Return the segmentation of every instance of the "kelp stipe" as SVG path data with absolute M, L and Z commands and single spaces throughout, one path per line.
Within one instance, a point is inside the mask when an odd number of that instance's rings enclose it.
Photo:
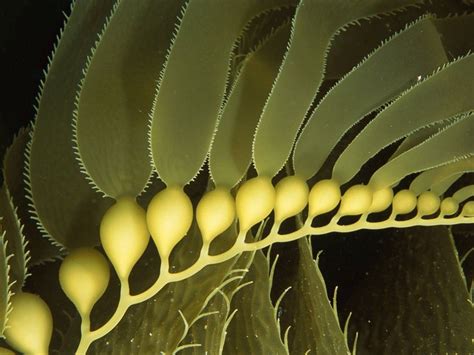
M 109 351 L 243 353 L 356 353 L 348 338 L 348 323 L 340 327 L 335 296 L 332 305 L 307 236 L 422 226 L 448 226 L 474 223 L 474 184 L 456 181 L 471 172 L 474 153 L 474 66 L 473 43 L 457 43 L 455 33 L 474 30 L 474 15 L 467 13 L 440 19 L 415 1 L 405 0 L 353 3 L 342 1 L 295 0 L 241 1 L 237 2 L 122 0 L 116 2 L 76 1 L 47 68 L 33 129 L 20 132 L 5 160 L 0 216 L 2 230 L 0 324 L 7 343 L 18 351 L 43 354 L 50 345 L 55 307 L 23 289 L 32 253 L 37 263 L 62 258 L 57 277 L 61 289 L 77 310 L 70 326 L 56 330 L 64 336 L 59 352 L 100 353 Z M 300 321 L 312 323 L 305 337 L 281 326 L 279 310 L 288 288 L 275 300 L 270 296 L 276 265 L 269 252 L 273 244 L 298 240 L 298 282 L 313 312 L 325 316 Z M 350 72 L 336 75 L 338 81 L 329 89 L 324 86 L 328 58 L 342 32 L 357 25 L 371 27 L 373 22 L 399 18 L 409 7 L 427 13 L 412 20 L 366 54 Z M 472 351 L 471 339 L 459 337 L 430 348 L 432 352 Z M 474 308 L 466 289 L 459 289 L 465 300 L 458 303 L 466 315 L 463 324 L 474 324 Z M 138 310 L 147 330 L 137 333 L 127 315 Z M 23 224 L 33 225 L 42 235 L 41 243 L 24 231 Z M 25 314 L 36 318 L 40 331 L 28 328 Z M 20 199 L 26 195 L 30 201 L 27 219 Z M 451 245 L 457 276 L 462 277 L 459 261 Z M 251 318 L 261 317 L 266 329 Z M 25 343 L 25 332 L 35 334 Z

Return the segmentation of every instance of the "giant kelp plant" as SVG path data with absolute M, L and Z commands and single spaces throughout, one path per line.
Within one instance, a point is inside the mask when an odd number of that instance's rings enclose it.
M 472 302 L 472 270 L 465 265 L 469 252 L 460 261 L 452 234 L 454 226 L 468 225 L 462 233 L 466 251 L 473 245 L 474 201 L 474 53 L 474 7 L 467 2 L 453 3 L 453 9 L 412 0 L 172 0 L 80 0 L 74 1 L 42 81 L 35 121 L 18 133 L 4 158 L 1 197 L 0 328 L 4 347 L 27 354 L 70 353 L 150 354 L 154 353 L 229 354 L 474 353 L 474 308 Z M 325 234 L 337 240 L 361 231 L 377 231 L 388 240 L 403 240 L 394 251 L 399 265 L 352 295 L 352 321 L 339 320 L 335 294 L 332 303 L 314 253 Z M 362 304 L 379 292 L 379 302 L 365 312 Z

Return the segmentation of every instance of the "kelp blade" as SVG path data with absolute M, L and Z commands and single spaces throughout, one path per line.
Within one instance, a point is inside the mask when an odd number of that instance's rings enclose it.
M 277 73 L 286 48 L 289 35 L 289 25 L 285 25 L 276 30 L 269 38 L 264 39 L 261 45 L 245 59 L 241 70 L 231 90 L 222 112 L 212 146 L 209 159 L 210 172 L 213 179 L 217 184 L 233 187 L 245 174 L 251 162 L 252 156 L 252 142 L 256 126 L 266 99 Z
M 236 311 L 231 309 L 231 302 L 235 295 L 241 290 L 250 285 L 249 282 L 245 282 L 243 279 L 253 261 L 255 252 L 251 252 L 241 254 L 233 265 L 226 278 L 213 292 L 210 296 L 213 296 L 202 311 L 200 315 L 190 327 L 188 334 L 180 346 L 190 346 L 187 350 L 182 349 L 183 354 L 190 355 L 199 355 L 204 353 L 211 354 L 222 354 L 227 336 L 227 328 L 232 321 Z
M 12 144 L 8 149 L 5 155 L 3 168 L 4 178 L 4 183 L 11 197 L 12 202 L 16 209 L 17 216 L 22 225 L 23 230 L 23 234 L 28 244 L 28 251 L 30 256 L 29 265 L 33 266 L 40 263 L 58 258 L 61 254 L 61 249 L 56 245 L 42 235 L 38 229 L 29 211 L 29 201 L 27 198 L 27 185 L 24 179 L 25 167 L 25 155 L 30 137 L 31 130 L 29 126 L 28 128 L 19 131 Z
M 292 310 L 291 327 L 289 333 L 289 344 L 290 352 L 296 354 L 303 354 L 307 352 L 317 354 L 350 354 L 346 337 L 341 328 L 336 310 L 329 300 L 326 285 L 318 264 L 318 257 L 314 261 L 310 241 L 306 237 L 298 240 L 298 262 L 296 274 L 291 283 L 291 288 L 287 296 L 283 301 L 283 309 Z
M 394 153 L 391 155 L 390 160 L 395 158 L 401 154 L 407 151 L 420 144 L 449 126 L 452 122 L 449 120 L 445 120 L 441 121 L 435 122 L 433 124 L 420 128 L 407 136 L 403 140 Z
M 146 1 L 122 0 L 111 18 L 94 51 L 80 90 L 77 104 L 76 133 L 78 153 L 86 171 L 99 189 L 109 196 L 116 198 L 123 195 L 137 196 L 144 188 L 151 173 L 151 168 L 146 137 L 148 129 L 148 115 L 151 109 L 155 90 L 156 80 L 165 61 L 165 55 L 170 43 L 175 22 L 183 1 Z
M 442 180 L 437 182 L 431 186 L 430 190 L 434 193 L 439 196 L 443 195 L 454 183 L 462 177 L 463 173 L 458 173 L 449 176 Z
M 17 215 L 17 211 L 13 203 L 9 192 L 6 186 L 4 185 L 0 190 L 0 214 L 2 229 L 6 232 L 5 236 L 5 240 L 7 243 L 6 249 L 7 255 L 11 255 L 8 262 L 10 266 L 10 281 L 14 283 L 12 290 L 15 292 L 19 291 L 23 287 L 27 274 L 27 267 L 29 256 L 29 254 L 26 249 L 25 238 L 23 234 L 23 229 Z
M 29 180 L 32 202 L 39 221 L 39 226 L 56 242 L 63 246 L 74 247 L 99 244 L 98 227 L 100 218 L 108 204 L 90 185 L 82 174 L 72 148 L 73 143 L 72 123 L 75 93 L 82 75 L 81 70 L 101 28 L 104 24 L 104 19 L 112 7 L 112 0 L 95 2 L 81 1 L 75 2 L 74 7 L 52 60 L 50 66 L 41 96 L 29 156 Z
M 474 196 L 474 185 L 467 185 L 469 186 L 465 186 L 457 191 L 453 194 L 453 198 L 460 203 Z
M 458 160 L 466 157 L 474 152 L 474 141 L 472 138 L 474 134 L 474 114 L 467 114 L 443 131 L 421 144 L 385 164 L 376 171 L 371 178 L 369 183 L 376 189 L 390 186 L 398 182 L 404 177 L 412 173 L 418 172 Z
M 390 100 L 415 83 L 418 77 L 424 76 L 446 62 L 447 58 L 438 33 L 430 17 L 422 19 L 384 43 L 331 89 L 314 111 L 297 142 L 293 158 L 294 162 L 295 173 L 307 179 L 314 175 L 320 168 L 336 144 L 344 134 L 349 129 L 366 115 Z
M 379 13 L 393 10 L 414 3 L 415 1 L 396 0 L 383 2 L 374 0 L 360 2 L 340 0 L 335 0 L 330 2 L 319 0 L 302 0 L 299 4 L 293 21 L 291 38 L 288 50 L 262 114 L 254 141 L 254 150 L 253 155 L 256 169 L 260 175 L 273 176 L 282 168 L 288 158 L 300 126 L 316 94 L 323 79 L 326 58 L 332 38 L 340 27 L 351 21 Z
M 337 160 L 333 170 L 333 177 L 341 183 L 349 181 L 371 157 L 390 144 L 410 134 L 416 130 L 437 122 L 469 111 L 474 109 L 474 66 L 474 55 L 469 55 L 447 65 L 425 80 L 408 90 L 373 119 L 350 144 Z
M 256 2 L 251 0 L 212 2 L 193 0 L 188 3 L 169 54 L 167 62 L 158 86 L 158 92 L 153 106 L 150 143 L 154 165 L 161 179 L 168 185 L 184 185 L 194 178 L 203 164 L 209 151 L 212 138 L 226 88 L 230 56 L 234 44 L 245 25 L 254 17 L 266 10 L 288 4 L 292 0 L 268 0 Z
M 6 250 L 7 244 L 5 237 L 6 232 L 2 230 L 2 226 L 0 223 L 0 339 L 4 337 L 4 331 L 7 323 L 8 315 L 11 310 L 11 305 L 10 300 L 11 294 L 11 282 L 9 274 L 10 269 L 8 263 L 8 255 Z
M 270 297 L 271 285 L 272 283 L 268 258 L 259 250 L 255 254 L 251 267 L 243 280 L 244 283 L 252 281 L 252 283 L 245 287 L 236 294 L 232 301 L 232 305 L 237 311 L 229 326 L 223 353 L 236 354 L 269 354 L 282 355 L 288 353 L 281 337 L 278 322 L 276 318 L 276 311 Z
M 434 185 L 454 175 L 455 176 L 461 175 L 465 172 L 470 172 L 474 171 L 474 157 L 468 157 L 470 158 L 463 159 L 444 165 L 426 171 L 420 174 L 411 182 L 410 187 L 411 190 L 418 194 L 429 189 Z

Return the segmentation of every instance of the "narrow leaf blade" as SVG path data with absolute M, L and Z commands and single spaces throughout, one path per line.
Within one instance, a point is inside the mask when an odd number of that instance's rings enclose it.
M 41 96 L 28 158 L 28 181 L 32 206 L 42 232 L 61 246 L 74 247 L 99 244 L 98 227 L 100 219 L 109 202 L 103 199 L 94 191 L 81 173 L 73 149 L 72 115 L 74 108 L 74 95 L 82 74 L 82 68 L 99 31 L 104 24 L 104 19 L 112 6 L 111 0 L 97 2 L 79 1 L 75 2 L 72 12 L 65 26 L 63 34 L 51 61 Z
M 368 114 L 405 90 L 415 83 L 417 79 L 431 72 L 448 61 L 438 33 L 430 17 L 425 17 L 385 42 L 331 89 L 314 111 L 297 142 L 293 158 L 296 173 L 306 178 L 312 177 L 321 167 L 336 144 L 349 129 Z
M 147 136 L 148 128 L 148 117 L 154 97 L 156 80 L 165 61 L 165 55 L 170 43 L 174 25 L 183 1 L 145 1 L 121 0 L 94 50 L 78 95 L 76 118 L 76 127 L 77 151 L 85 170 L 101 191 L 114 198 L 124 195 L 137 196 L 142 192 L 151 174 L 151 165 L 148 152 Z
M 292 24 L 292 32 L 289 47 L 261 117 L 254 141 L 253 154 L 256 169 L 260 175 L 274 176 L 284 165 L 289 156 L 301 124 L 323 80 L 327 54 L 333 37 L 343 25 L 360 18 L 395 9 L 416 2 L 399 0 L 382 2 L 373 0 L 361 2 L 333 1 L 329 2 L 318 0 L 301 0 Z
M 194 178 L 206 159 L 223 99 L 226 86 L 231 52 L 234 44 L 245 25 L 254 17 L 266 10 L 293 2 L 289 0 L 269 0 L 261 1 L 244 0 L 218 2 L 190 1 L 185 10 L 176 37 L 169 53 L 168 60 L 160 81 L 157 95 L 153 106 L 150 143 L 155 168 L 167 185 L 184 185 Z
M 333 170 L 333 177 L 341 183 L 347 182 L 359 171 L 363 164 L 382 149 L 391 143 L 410 134 L 415 130 L 439 121 L 470 111 L 474 108 L 474 81 L 470 79 L 474 76 L 474 55 L 469 55 L 449 64 L 425 80 L 411 88 L 379 114 L 364 128 L 337 160 Z

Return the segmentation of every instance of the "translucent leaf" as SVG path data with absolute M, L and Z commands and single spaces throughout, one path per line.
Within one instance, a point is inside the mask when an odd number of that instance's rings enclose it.
M 78 153 L 86 171 L 99 189 L 109 196 L 116 198 L 123 195 L 135 196 L 140 194 L 150 176 L 151 168 L 147 142 L 148 118 L 155 92 L 156 80 L 165 61 L 166 52 L 170 44 L 175 22 L 184 1 L 147 1 L 121 0 L 100 39 L 87 68 L 77 102 L 76 134 Z
M 27 276 L 27 266 L 29 259 L 29 254 L 26 248 L 25 238 L 23 234 L 23 228 L 18 218 L 16 209 L 5 184 L 3 186 L 0 190 L 0 212 L 2 228 L 5 232 L 6 248 L 7 255 L 10 255 L 8 263 L 10 267 L 10 281 L 14 283 L 12 291 L 16 292 L 22 288 Z
M 317 173 L 336 144 L 349 129 L 365 116 L 411 86 L 414 82 L 432 71 L 447 61 L 440 37 L 433 23 L 431 18 L 423 18 L 389 40 L 384 43 L 331 89 L 314 111 L 297 142 L 294 154 L 294 163 L 295 173 L 308 179 Z
M 288 158 L 300 126 L 322 82 L 327 55 L 332 39 L 337 31 L 348 22 L 382 12 L 386 12 L 416 2 L 399 0 L 381 2 L 376 0 L 364 1 L 349 1 L 340 0 L 328 2 L 321 1 L 302 0 L 297 9 L 292 26 L 292 32 L 289 47 L 279 73 L 263 111 L 254 141 L 254 157 L 255 165 L 259 175 L 273 176 L 283 167 Z
M 241 70 L 245 60 L 248 56 L 256 51 L 265 41 L 269 39 L 276 30 L 282 26 L 290 23 L 294 15 L 297 3 L 289 5 L 271 9 L 262 13 L 255 17 L 244 27 L 235 44 L 231 54 L 228 80 L 224 102 L 227 98 Z
M 244 276 L 252 262 L 255 252 L 241 254 L 229 273 L 226 280 L 216 290 L 215 294 L 202 311 L 199 317 L 189 329 L 188 336 L 180 346 L 191 346 L 182 352 L 184 354 L 193 354 L 198 355 L 206 353 L 209 354 L 222 354 L 224 345 L 227 334 L 227 329 L 236 312 L 231 310 L 231 302 L 235 294 L 250 284 L 243 281 Z M 196 346 L 190 347 L 193 345 L 200 345 Z
M 296 274 L 291 283 L 291 288 L 287 297 L 283 302 L 283 306 L 291 315 L 291 319 L 289 335 L 289 346 L 291 353 L 303 354 L 307 351 L 316 354 L 346 354 L 350 353 L 347 345 L 345 336 L 339 324 L 338 316 L 329 299 L 324 279 L 318 266 L 318 260 L 313 260 L 311 246 L 306 238 L 302 238 L 298 240 L 299 257 Z
M 29 210 L 27 195 L 27 186 L 24 179 L 25 167 L 25 153 L 30 137 L 30 128 L 25 129 L 21 129 L 11 145 L 5 154 L 4 167 L 5 184 L 11 196 L 12 202 L 17 208 L 17 215 L 23 227 L 23 234 L 28 244 L 30 259 L 29 263 L 30 267 L 39 263 L 57 258 L 61 255 L 61 250 L 48 239 L 43 236 L 36 226 L 36 224 L 28 210 Z
M 245 25 L 254 17 L 266 10 L 294 2 L 290 0 L 271 0 L 257 1 L 250 0 L 211 2 L 198 0 L 189 2 L 185 10 L 158 87 L 159 89 L 153 107 L 150 143 L 154 164 L 158 173 L 167 185 L 177 184 L 184 185 L 194 178 L 203 164 L 207 156 L 224 95 L 228 74 L 230 56 L 234 43 Z
M 181 351 L 184 354 L 195 354 L 197 355 L 205 353 L 210 354 L 218 354 L 222 352 L 222 343 L 225 338 L 226 332 L 226 325 L 230 315 L 229 310 L 228 301 L 225 294 L 218 293 L 209 304 L 206 308 L 206 315 L 195 323 L 190 329 L 189 333 L 192 337 L 187 345 L 190 347 L 186 350 Z
M 466 186 L 465 186 L 454 193 L 453 198 L 460 203 L 474 196 L 474 185 L 468 185 Z
M 405 229 L 394 229 L 386 230 L 380 240 L 378 249 L 381 254 L 379 263 L 373 271 L 367 272 L 362 282 L 354 284 L 350 289 L 350 307 L 356 310 L 350 324 L 359 332 L 358 353 L 369 354 L 444 354 L 449 353 L 468 354 L 474 351 L 472 336 L 474 332 L 474 310 L 466 285 L 452 237 L 447 228 L 442 226 L 430 228 L 421 227 Z
M 380 113 L 365 127 L 340 156 L 333 169 L 333 177 L 341 183 L 347 182 L 357 173 L 364 163 L 386 146 L 395 141 L 408 135 L 418 129 L 444 119 L 450 118 L 473 109 L 474 87 L 474 81 L 470 79 L 474 76 L 474 55 L 470 55 L 449 64 L 407 91 Z
M 424 13 L 423 9 L 412 7 L 401 12 L 393 13 L 378 17 L 373 17 L 357 23 L 352 23 L 337 34 L 334 38 L 327 56 L 327 64 L 324 76 L 325 80 L 338 80 L 348 73 L 370 53 L 380 46 L 380 43 L 406 28 L 406 24 L 411 23 L 417 19 Z
M 8 318 L 8 315 L 11 310 L 10 298 L 12 293 L 11 288 L 12 284 L 10 283 L 12 282 L 9 275 L 10 269 L 8 261 L 9 257 L 7 251 L 7 242 L 5 238 L 5 230 L 3 232 L 0 224 L 0 338 L 4 337 L 3 333 L 5 329 Z
M 269 277 L 269 265 L 268 260 L 260 250 L 255 253 L 253 262 L 243 281 L 244 283 L 250 281 L 253 283 L 240 290 L 233 298 L 232 305 L 237 311 L 229 326 L 224 349 L 224 353 L 235 354 L 288 354 L 285 345 L 281 339 L 279 326 L 275 317 L 275 310 L 270 298 L 271 284 Z
M 423 127 L 413 132 L 403 139 L 402 143 L 400 144 L 390 158 L 393 159 L 403 153 L 420 144 L 449 126 L 449 125 L 453 123 L 449 120 L 445 120 L 441 121 L 435 122 L 433 124 Z
M 98 244 L 98 229 L 100 218 L 110 202 L 103 199 L 92 188 L 81 173 L 73 149 L 73 140 L 72 127 L 74 104 L 74 95 L 82 75 L 82 68 L 99 31 L 104 24 L 104 20 L 112 5 L 112 0 L 104 1 L 76 1 L 50 64 L 41 95 L 29 154 L 28 179 L 33 210 L 39 220 L 38 225 L 44 233 L 62 246 L 73 247 Z
M 469 172 L 474 171 L 474 157 L 468 157 L 470 158 L 463 159 L 444 165 L 430 169 L 420 174 L 414 179 L 410 185 L 410 190 L 414 191 L 417 195 L 429 189 L 434 185 L 453 175 L 457 176 L 456 179 L 459 178 L 459 173 Z
M 370 183 L 376 189 L 392 185 L 399 181 L 404 177 L 412 173 L 418 172 L 458 160 L 470 155 L 474 152 L 474 141 L 472 138 L 474 134 L 474 114 L 470 114 L 461 119 L 440 133 L 428 140 L 385 164 L 376 171 L 371 178 Z
M 284 53 L 286 49 L 289 33 L 289 26 L 285 25 L 274 32 L 269 38 L 265 39 L 259 47 L 244 60 L 241 70 L 231 90 L 228 98 L 222 110 L 218 126 L 213 142 L 209 159 L 210 172 L 217 185 L 225 185 L 232 187 L 240 181 L 247 171 L 252 159 L 252 139 L 264 104 L 278 71 Z
M 460 173 L 452 175 L 451 175 L 442 180 L 437 182 L 431 186 L 430 190 L 439 196 L 443 195 L 463 174 L 464 173 Z

